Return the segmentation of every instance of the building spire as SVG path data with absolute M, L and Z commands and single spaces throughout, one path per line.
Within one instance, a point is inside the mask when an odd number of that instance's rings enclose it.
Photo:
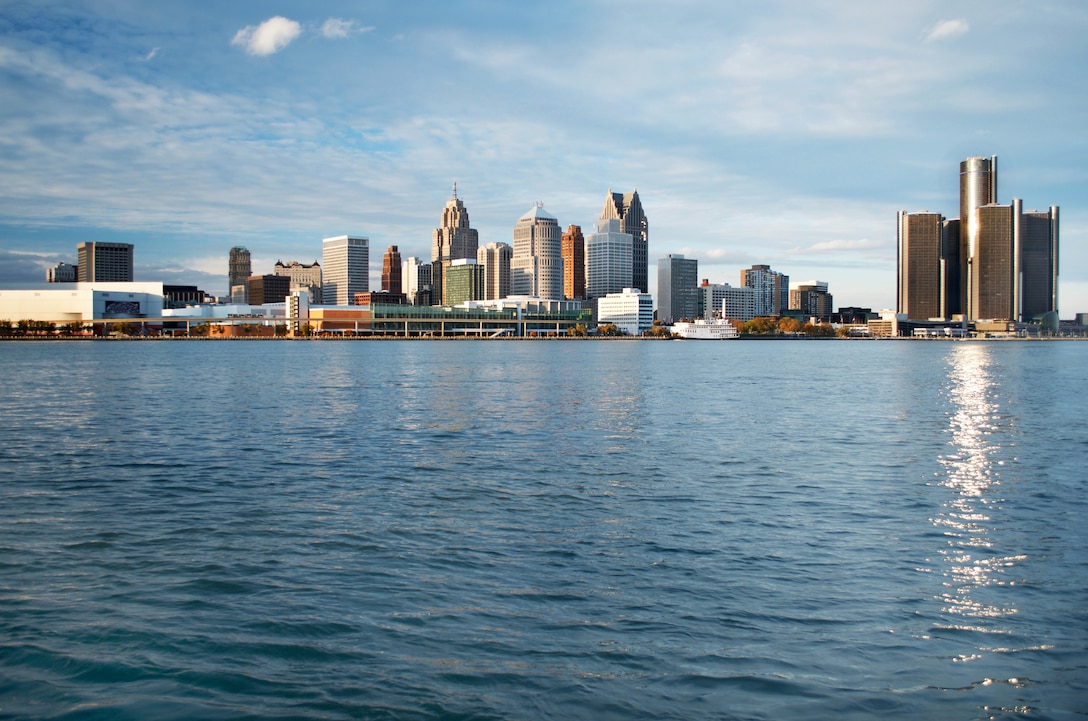
M 457 199 L 457 184 L 456 179 L 453 183 L 453 187 L 452 196 L 453 199 Z

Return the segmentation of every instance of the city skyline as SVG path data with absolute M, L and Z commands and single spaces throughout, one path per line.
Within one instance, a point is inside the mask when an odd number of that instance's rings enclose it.
M 1088 309 L 1088 184 L 1080 126 L 1088 114 L 1083 37 L 1088 11 L 1079 3 L 921 3 L 901 8 L 782 2 L 747 9 L 692 2 L 681 7 L 639 6 L 638 13 L 616 14 L 607 3 L 465 8 L 436 3 L 410 13 L 394 6 L 285 2 L 273 10 L 248 1 L 221 8 L 88 1 L 48 7 L 7 7 L 0 37 L 0 87 L 11 101 L 0 117 L 6 143 L 0 149 L 0 283 L 40 283 L 48 266 L 76 261 L 72 249 L 81 241 L 136 244 L 135 277 L 191 284 L 225 295 L 224 255 L 235 245 L 251 249 L 254 272 L 268 273 L 277 258 L 316 257 L 323 237 L 367 236 L 376 250 L 397 244 L 404 256 L 426 257 L 436 219 L 454 181 L 471 209 L 480 244 L 510 241 L 510 227 L 532 202 L 541 199 L 563 228 L 575 224 L 592 233 L 604 191 L 637 189 L 653 226 L 648 265 L 671 253 L 699 260 L 700 278 L 734 284 L 737 272 L 756 263 L 830 283 L 838 305 L 892 308 L 896 300 L 896 212 L 929 210 L 953 217 L 957 185 L 946 169 L 966 157 L 1000 155 L 1003 188 L 1015 188 L 1025 210 L 1062 207 L 1059 307 L 1063 318 Z M 623 71 L 654 104 L 632 106 L 630 84 L 601 85 L 602 74 Z M 370 265 L 371 288 L 379 285 L 380 267 Z M 655 272 L 646 289 L 657 295 Z

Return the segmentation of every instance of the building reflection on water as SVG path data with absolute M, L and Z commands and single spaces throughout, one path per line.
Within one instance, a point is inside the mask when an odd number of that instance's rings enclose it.
M 932 522 L 946 534 L 947 546 L 941 550 L 941 572 L 945 577 L 941 596 L 942 612 L 964 618 L 966 623 L 957 627 L 992 633 L 1003 633 L 996 620 L 1018 613 L 996 589 L 1016 582 L 1009 570 L 1026 559 L 1024 555 L 1009 555 L 997 537 L 1003 521 L 995 516 L 1006 516 L 1001 495 L 1002 471 L 1010 450 L 1001 444 L 1007 444 L 1009 417 L 1001 407 L 999 392 L 991 367 L 994 361 L 991 348 L 985 343 L 962 343 L 951 353 L 947 391 L 952 408 L 949 415 L 950 451 L 939 459 L 944 469 L 939 483 L 953 492 Z

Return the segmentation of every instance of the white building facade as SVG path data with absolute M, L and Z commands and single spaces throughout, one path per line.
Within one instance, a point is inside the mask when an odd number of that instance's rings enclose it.
M 586 295 L 588 299 L 601 298 L 611 293 L 622 293 L 624 288 L 629 288 L 632 273 L 633 253 L 633 235 L 621 231 L 621 222 L 617 219 L 606 219 L 599 222 L 597 231 L 586 236 L 586 250 L 585 254 L 586 272 Z
M 369 291 L 369 238 L 344 235 L 323 239 L 322 274 L 322 300 L 323 304 L 343 306 L 351 305 L 355 293 Z
M 485 268 L 485 300 L 504 299 L 511 294 L 511 266 L 513 250 L 509 244 L 498 242 L 493 242 L 477 249 L 477 263 Z
M 651 295 L 632 288 L 624 288 L 621 292 L 608 294 L 597 300 L 597 325 L 612 324 L 628 335 L 639 335 L 650 330 L 653 324 L 653 300 Z

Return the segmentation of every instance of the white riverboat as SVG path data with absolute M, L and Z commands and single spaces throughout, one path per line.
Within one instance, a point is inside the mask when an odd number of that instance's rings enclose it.
M 731 321 L 720 319 L 697 319 L 693 321 L 683 321 L 675 323 L 671 326 L 672 332 L 681 339 L 698 339 L 715 340 L 734 339 L 740 336 Z

